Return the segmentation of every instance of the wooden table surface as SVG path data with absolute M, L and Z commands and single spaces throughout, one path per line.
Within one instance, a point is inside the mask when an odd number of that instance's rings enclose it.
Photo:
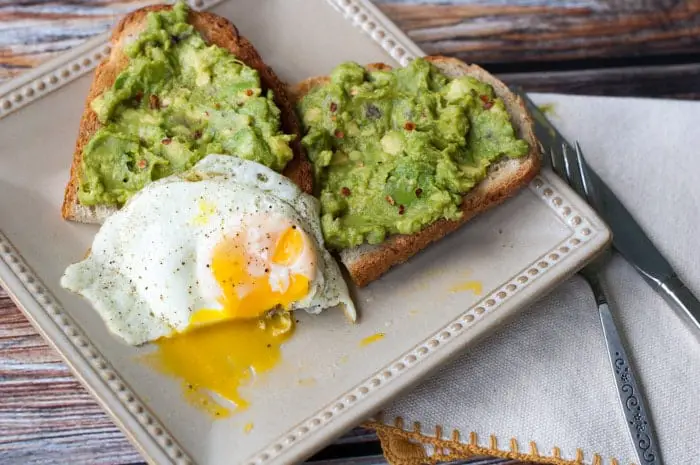
M 531 91 L 605 95 L 621 95 L 700 99 L 700 0 L 466 0 L 452 1 L 380 0 L 378 6 L 427 52 L 446 54 L 483 65 L 510 84 L 518 84 Z M 0 288 L 0 464 L 136 464 L 143 460 L 17 309 Z M 7 80 L 109 28 L 122 13 L 152 2 L 147 0 L 0 0 L 0 82 Z M 372 434 L 358 429 L 314 458 L 327 463 L 350 463 L 341 457 L 348 453 L 367 455 L 352 463 L 365 465 L 384 463 Z

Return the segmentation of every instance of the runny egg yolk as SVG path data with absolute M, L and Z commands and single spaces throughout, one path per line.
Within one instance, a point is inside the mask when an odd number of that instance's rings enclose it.
M 149 361 L 155 368 L 164 373 L 181 379 L 186 398 L 193 405 L 217 418 L 228 417 L 232 411 L 245 409 L 249 403 L 239 394 L 239 388 L 248 385 L 258 376 L 272 369 L 278 362 L 281 356 L 280 346 L 293 334 L 294 324 L 290 313 L 283 312 L 269 315 L 262 319 L 232 320 L 206 326 L 172 337 L 160 339 L 156 343 L 159 349 L 149 356 Z
M 231 411 L 227 404 L 234 403 L 237 410 L 246 408 L 247 402 L 238 392 L 240 387 L 248 385 L 260 374 L 272 369 L 280 359 L 280 347 L 293 333 L 293 321 L 290 313 L 279 309 L 289 310 L 291 304 L 305 297 L 309 291 L 310 276 L 315 272 L 304 234 L 298 227 L 291 225 L 274 227 L 271 221 L 265 221 L 224 239 L 213 249 L 210 270 L 221 291 L 219 299 L 220 309 L 200 309 L 192 315 L 188 329 L 182 333 L 156 341 L 158 349 L 152 356 L 157 369 L 182 380 L 186 397 L 192 404 L 216 417 L 227 417 Z
M 249 237 L 241 238 L 242 233 L 223 241 L 214 249 L 211 266 L 211 271 L 221 290 L 222 294 L 219 299 L 222 309 L 201 309 L 192 316 L 190 324 L 195 326 L 222 320 L 255 318 L 274 308 L 281 307 L 288 310 L 290 305 L 306 296 L 309 290 L 309 276 L 295 266 L 303 257 L 306 245 L 303 233 L 295 226 L 291 226 L 278 233 L 257 233 L 261 237 L 252 241 Z

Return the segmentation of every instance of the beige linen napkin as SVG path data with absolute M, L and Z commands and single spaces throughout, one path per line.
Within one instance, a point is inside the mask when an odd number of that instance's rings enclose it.
M 621 464 L 638 463 L 619 404 L 593 295 L 580 277 L 574 277 L 525 311 L 491 337 L 466 351 L 460 358 L 384 409 L 376 426 L 388 459 L 395 464 L 416 464 L 484 454 L 548 463 Z M 700 103 L 661 100 L 543 95 L 532 95 L 537 104 L 553 104 L 552 120 L 570 141 L 579 140 L 590 164 L 619 196 L 696 295 L 700 295 Z M 665 465 L 700 464 L 700 339 L 618 254 L 614 256 L 603 273 L 613 312 L 647 397 Z

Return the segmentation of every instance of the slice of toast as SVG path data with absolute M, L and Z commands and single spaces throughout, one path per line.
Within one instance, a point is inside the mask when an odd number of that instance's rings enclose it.
M 137 37 L 145 28 L 147 24 L 146 18 L 148 13 L 173 8 L 168 5 L 156 5 L 139 9 L 125 16 L 114 29 L 111 38 L 111 53 L 97 68 L 87 98 L 79 129 L 70 172 L 70 178 L 65 191 L 62 215 L 65 219 L 87 223 L 101 223 L 118 208 L 112 205 L 85 206 L 79 203 L 77 194 L 83 150 L 94 134 L 101 126 L 97 116 L 90 106 L 91 102 L 112 86 L 117 76 L 127 66 L 128 58 L 123 52 L 124 46 Z M 300 130 L 293 104 L 288 97 L 286 86 L 264 62 L 252 44 L 244 37 L 240 35 L 236 27 L 229 21 L 212 13 L 190 11 L 188 20 L 209 44 L 214 44 L 228 50 L 246 64 L 259 72 L 263 91 L 273 90 L 275 103 L 281 111 L 281 120 L 282 130 L 287 134 L 297 135 L 296 139 L 290 143 L 294 156 L 282 173 L 290 178 L 303 190 L 308 193 L 312 193 L 313 177 L 311 166 L 305 155 L 300 143 Z
M 425 57 L 449 77 L 469 75 L 492 86 L 495 92 L 503 101 L 519 137 L 528 142 L 531 151 L 522 158 L 504 159 L 492 165 L 486 178 L 464 196 L 460 207 L 463 214 L 462 219 L 455 221 L 441 219 L 413 235 L 393 235 L 379 245 L 365 244 L 340 251 L 340 257 L 355 284 L 361 287 L 378 278 L 392 267 L 405 261 L 435 241 L 454 231 L 476 215 L 503 202 L 529 183 L 540 169 L 539 144 L 534 136 L 533 122 L 521 99 L 510 91 L 507 86 L 477 65 L 468 65 L 457 59 L 439 56 Z M 328 76 L 308 78 L 291 89 L 292 97 L 296 102 L 315 87 L 325 85 L 329 80 Z M 368 70 L 387 70 L 392 68 L 388 65 L 377 63 L 366 66 Z

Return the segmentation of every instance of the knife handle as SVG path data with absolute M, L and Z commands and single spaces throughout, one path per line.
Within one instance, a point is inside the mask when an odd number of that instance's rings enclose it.
M 674 275 L 660 283 L 661 294 L 669 305 L 680 311 L 681 315 L 693 325 L 695 329 L 700 330 L 700 303 L 683 282 L 675 275 Z
M 602 303 L 598 307 L 609 357 L 611 363 L 620 401 L 623 409 L 627 425 L 640 465 L 662 465 L 662 462 L 645 401 L 636 379 L 607 303 Z

